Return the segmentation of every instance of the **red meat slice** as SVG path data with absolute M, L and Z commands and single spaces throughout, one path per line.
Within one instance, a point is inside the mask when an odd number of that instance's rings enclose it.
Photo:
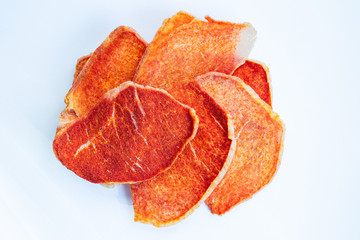
M 165 20 L 163 25 L 158 32 L 146 51 L 133 80 L 140 84 L 154 86 L 167 90 L 172 87 L 183 82 L 189 82 L 199 75 L 206 73 L 210 71 L 215 71 L 230 74 L 236 67 L 244 62 L 252 47 L 256 37 L 256 33 L 251 24 L 237 24 L 226 22 L 216 21 L 206 16 L 207 21 L 201 21 L 186 13 L 180 12 L 169 19 Z
M 65 101 L 67 104 L 67 110 L 74 110 L 78 117 L 87 113 L 107 91 L 120 85 L 121 83 L 132 80 L 137 68 L 139 62 L 145 51 L 147 44 L 134 30 L 128 27 L 121 26 L 115 29 L 95 51 L 90 56 L 86 56 L 79 60 L 75 77 L 72 87 L 66 96 Z
M 82 117 L 70 119 L 67 125 L 58 132 L 53 143 L 54 152 L 59 160 L 69 169 L 88 181 L 96 183 L 132 183 L 149 179 L 170 167 L 173 162 L 183 149 L 186 144 L 194 137 L 198 124 L 198 120 L 193 109 L 186 106 L 177 101 L 165 91 L 135 84 L 131 82 L 127 82 L 105 94 L 95 107 Z
M 223 74 L 217 73 L 209 73 L 195 79 L 200 89 L 208 93 L 221 106 L 229 113 L 234 122 L 235 134 L 237 143 L 236 152 L 230 167 L 225 176 L 206 201 L 212 212 L 218 214 L 223 214 L 237 204 L 249 198 L 264 186 L 271 180 L 275 173 L 279 164 L 283 141 L 284 127 L 277 114 L 272 111 L 270 106 L 261 100 L 241 79 Z

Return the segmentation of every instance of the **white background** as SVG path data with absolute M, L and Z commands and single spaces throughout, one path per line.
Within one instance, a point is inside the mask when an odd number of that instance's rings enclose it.
M 245 239 L 360 239 L 360 159 L 359 155 L 360 89 L 359 59 L 360 51 L 360 5 L 359 1 L 266 1 L 194 1 L 97 1 L 93 0 L 73 1 L 2 1 L 0 3 L 0 162 L 0 239 Z M 223 216 L 212 215 L 204 204 L 185 220 L 173 226 L 158 229 L 150 225 L 133 222 L 133 213 L 130 193 L 126 186 L 109 189 L 86 182 L 62 166 L 53 154 L 52 145 L 60 111 L 65 107 L 63 99 L 71 85 L 76 59 L 95 50 L 111 31 L 119 25 L 126 25 L 133 28 L 149 42 L 164 19 L 170 17 L 181 9 L 200 18 L 208 14 L 215 19 L 237 22 L 251 22 L 259 34 L 250 58 L 264 61 L 270 68 L 272 79 L 274 109 L 286 124 L 285 148 L 280 169 L 272 182 L 250 200 L 239 205 Z

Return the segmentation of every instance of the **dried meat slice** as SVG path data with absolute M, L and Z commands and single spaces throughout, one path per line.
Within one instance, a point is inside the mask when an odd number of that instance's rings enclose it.
M 182 96 L 185 104 L 189 104 L 194 107 L 199 118 L 199 127 L 195 138 L 188 144 L 172 166 L 166 171 L 149 180 L 139 183 L 130 185 L 133 196 L 133 201 L 135 216 L 135 221 L 140 221 L 146 223 L 150 223 L 157 227 L 169 225 L 173 224 L 183 219 L 194 211 L 209 195 L 219 182 L 224 175 L 230 164 L 235 150 L 234 131 L 231 121 L 223 109 L 217 105 L 210 96 L 189 83 L 172 90 L 171 94 L 176 94 L 176 97 Z
M 226 22 L 216 21 L 206 16 L 207 21 L 202 21 L 182 12 L 180 12 L 171 18 L 164 21 L 164 23 L 149 46 L 145 53 L 134 78 L 136 83 L 158 87 L 167 90 L 174 86 L 183 82 L 189 82 L 195 77 L 210 71 L 215 71 L 230 74 L 236 67 L 244 62 L 252 47 L 256 37 L 256 33 L 253 27 L 249 23 L 237 24 Z
M 228 211 L 237 204 L 249 198 L 269 182 L 274 175 L 279 165 L 283 141 L 284 127 L 277 114 L 272 111 L 270 106 L 261 100 L 258 95 L 239 78 L 218 73 L 208 73 L 196 79 L 199 88 L 213 97 L 219 105 L 223 107 L 230 115 L 234 121 L 235 135 L 237 144 L 236 151 L 234 158 L 229 169 L 220 183 L 206 200 L 207 204 L 213 213 L 221 215 Z
M 271 90 L 270 81 L 271 81 L 268 67 L 264 64 L 258 61 L 250 60 L 246 60 L 245 63 L 238 67 L 232 74 L 232 76 L 239 77 L 257 93 L 262 100 L 271 106 Z
M 95 51 L 89 56 L 85 56 L 78 62 L 76 76 L 72 87 L 66 96 L 65 101 L 67 104 L 67 110 L 72 109 L 79 116 L 87 113 L 106 92 L 124 82 L 132 80 L 138 65 L 145 51 L 147 44 L 134 30 L 128 27 L 122 26 L 115 29 Z
M 107 92 L 97 104 L 82 117 L 68 119 L 67 125 L 58 132 L 53 143 L 54 152 L 58 159 L 69 169 L 88 181 L 96 183 L 133 183 L 149 179 L 170 167 L 176 158 L 180 154 L 187 143 L 194 137 L 198 124 L 198 119 L 194 110 L 177 101 L 173 97 L 163 90 L 138 85 L 131 82 L 125 82 L 118 87 Z

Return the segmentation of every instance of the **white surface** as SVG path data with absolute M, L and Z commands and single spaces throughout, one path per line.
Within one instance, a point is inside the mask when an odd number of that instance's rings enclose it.
M 0 68 L 1 72 L 0 157 L 0 239 L 222 239 L 360 239 L 359 149 L 360 121 L 360 76 L 358 72 L 360 49 L 359 18 L 360 6 L 359 1 L 203 1 L 88 1 L 15 1 L 5 0 L 0 3 Z M 63 99 L 71 85 L 76 59 L 94 50 L 114 28 L 120 25 L 129 25 L 149 42 L 164 19 L 174 14 L 179 10 L 184 10 L 200 18 L 208 14 L 215 19 L 239 22 L 250 21 L 258 31 L 258 37 L 250 57 L 264 62 L 271 68 L 274 109 L 286 124 L 285 148 L 280 169 L 271 184 L 248 201 L 240 205 L 221 217 L 212 215 L 204 204 L 188 218 L 174 226 L 159 229 L 152 226 L 133 222 L 133 213 L 129 191 L 125 186 L 108 189 L 84 181 L 61 165 L 52 152 L 52 143 L 60 112 L 64 107 Z

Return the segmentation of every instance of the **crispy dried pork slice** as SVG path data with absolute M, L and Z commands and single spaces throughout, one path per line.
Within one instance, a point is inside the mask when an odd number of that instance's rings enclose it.
M 249 87 L 239 78 L 218 73 L 209 73 L 199 77 L 195 80 L 201 90 L 207 92 L 221 106 L 229 113 L 234 122 L 235 135 L 237 143 L 236 152 L 230 167 L 222 180 L 206 201 L 212 212 L 218 214 L 223 214 L 242 201 L 249 198 L 264 186 L 271 180 L 279 165 L 283 141 L 284 127 L 277 114 L 272 111 L 270 106 L 262 101 L 254 91 Z
M 146 223 L 150 223 L 158 227 L 173 224 L 183 219 L 194 211 L 209 195 L 224 175 L 230 164 L 235 150 L 234 132 L 232 123 L 223 109 L 217 105 L 210 96 L 191 84 L 182 85 L 172 92 L 176 91 L 177 97 L 182 96 L 185 104 L 189 104 L 193 106 L 199 118 L 199 127 L 196 136 L 185 148 L 171 167 L 166 171 L 149 180 L 135 184 L 130 185 L 133 196 L 133 201 L 135 216 L 135 221 L 140 221 Z
M 137 68 L 139 62 L 145 51 L 147 44 L 134 30 L 128 27 L 121 26 L 115 29 L 95 51 L 90 56 L 86 56 L 79 60 L 77 67 L 76 78 L 73 83 L 72 87 L 66 96 L 65 101 L 67 105 L 67 110 L 73 110 L 79 116 L 87 113 L 106 92 L 120 85 L 121 83 L 132 80 Z M 78 69 L 81 69 L 80 73 Z
M 268 67 L 264 64 L 258 61 L 250 60 L 246 60 L 245 63 L 240 66 L 234 71 L 232 75 L 240 78 L 256 92 L 262 100 L 271 106 L 271 90 L 270 81 L 271 81 Z
M 154 39 L 149 45 L 145 53 L 134 78 L 136 83 L 158 87 L 167 90 L 172 87 L 183 82 L 190 82 L 195 77 L 210 71 L 215 71 L 230 74 L 236 67 L 244 62 L 252 47 L 257 34 L 250 23 L 238 24 L 213 20 L 209 17 L 206 17 L 207 21 L 202 21 L 181 11 L 171 18 L 164 21 L 164 23 L 157 33 Z
M 70 119 L 67 126 L 58 131 L 53 144 L 54 151 L 58 159 L 69 169 L 88 181 L 96 183 L 132 183 L 149 179 L 170 167 L 174 160 L 182 151 L 185 145 L 194 137 L 198 124 L 198 119 L 194 110 L 177 101 L 173 97 L 163 90 L 138 85 L 131 82 L 125 82 L 118 87 L 107 92 L 97 104 L 82 117 Z

